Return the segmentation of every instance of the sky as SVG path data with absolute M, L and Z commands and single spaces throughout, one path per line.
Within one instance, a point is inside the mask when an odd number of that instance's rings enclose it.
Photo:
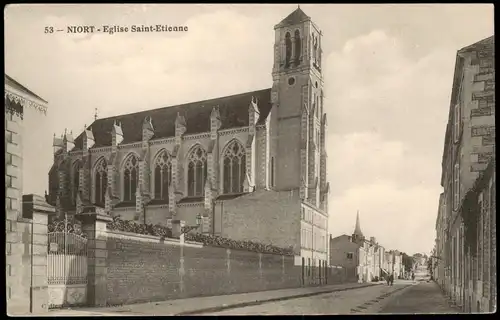
M 329 204 L 329 232 L 334 236 L 353 233 L 358 209 L 363 233 L 368 237 L 374 236 L 386 249 L 396 249 L 409 253 L 430 252 L 434 244 L 436 218 L 440 191 L 441 158 L 448 112 L 456 51 L 494 34 L 493 4 L 438 4 L 370 5 L 302 4 L 301 8 L 323 31 L 323 67 L 325 83 L 325 109 L 328 115 L 328 177 L 331 189 Z M 59 137 L 66 129 L 76 136 L 93 121 L 96 107 L 99 118 L 272 87 L 274 25 L 296 9 L 296 4 L 208 5 L 203 4 L 169 5 L 31 5 L 8 5 L 5 9 L 5 72 L 49 102 L 48 114 L 44 116 L 30 110 L 25 114 L 26 135 L 24 139 L 24 193 L 44 194 L 48 184 L 48 171 L 52 164 L 52 137 L 55 132 Z M 45 27 L 64 29 L 71 25 L 137 25 L 142 24 L 188 25 L 188 31 L 181 33 L 127 33 L 80 35 L 61 33 L 44 33 Z

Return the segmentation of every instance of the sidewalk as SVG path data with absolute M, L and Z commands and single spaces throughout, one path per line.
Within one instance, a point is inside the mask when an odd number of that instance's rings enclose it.
M 461 311 L 450 306 L 446 298 L 442 293 L 438 285 L 434 282 L 420 282 L 405 290 L 385 305 L 379 313 L 402 314 L 442 314 L 446 313 L 457 314 Z
M 380 283 L 350 283 L 327 286 L 286 289 L 258 292 L 206 297 L 199 297 L 138 304 L 127 305 L 118 307 L 98 308 L 85 308 L 58 310 L 50 311 L 48 315 L 53 316 L 63 315 L 72 316 L 84 315 L 91 316 L 98 316 L 155 315 L 163 316 L 170 315 L 183 315 L 196 314 L 219 311 L 226 309 L 260 304 L 268 302 L 298 298 L 339 291 L 343 291 L 370 286 L 379 285 Z

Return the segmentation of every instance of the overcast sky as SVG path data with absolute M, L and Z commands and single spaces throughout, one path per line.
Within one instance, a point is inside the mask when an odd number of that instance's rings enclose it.
M 353 233 L 357 209 L 360 213 L 362 231 L 367 236 L 373 236 L 388 249 L 398 249 L 410 253 L 430 251 L 434 245 L 435 225 L 440 187 L 441 159 L 456 50 L 494 34 L 493 5 L 339 5 L 300 5 L 323 31 L 325 94 L 325 109 L 328 113 L 328 165 L 331 194 L 329 207 L 330 231 L 334 236 Z M 11 5 L 5 8 L 5 65 L 7 73 L 49 102 L 49 110 L 46 118 L 28 111 L 25 124 L 29 128 L 25 141 L 24 193 L 43 194 L 47 187 L 47 173 L 52 163 L 52 136 L 71 129 L 75 135 L 92 122 L 96 107 L 100 117 L 104 117 L 271 87 L 274 33 L 273 26 L 295 9 L 297 5 L 188 5 Z M 44 34 L 44 27 L 65 29 L 69 25 L 115 25 L 164 24 L 189 26 L 186 33 L 140 33 L 73 35 L 64 33 Z

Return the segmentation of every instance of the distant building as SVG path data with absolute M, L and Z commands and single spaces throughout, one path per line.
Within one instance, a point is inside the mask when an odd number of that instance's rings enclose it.
M 371 236 L 370 241 L 366 240 L 360 228 L 359 212 L 356 219 L 355 230 L 351 236 L 347 235 L 343 235 L 336 237 L 330 237 L 330 266 L 341 266 L 345 271 L 349 279 L 354 279 L 360 282 L 371 282 L 375 277 L 379 278 L 383 275 L 382 266 L 384 263 L 385 249 L 377 243 L 375 238 Z

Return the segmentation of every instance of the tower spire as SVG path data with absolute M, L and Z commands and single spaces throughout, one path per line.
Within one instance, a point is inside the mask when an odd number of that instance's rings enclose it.
M 363 234 L 360 227 L 359 210 L 357 211 L 356 222 L 355 229 L 353 234 L 358 236 L 363 237 Z

